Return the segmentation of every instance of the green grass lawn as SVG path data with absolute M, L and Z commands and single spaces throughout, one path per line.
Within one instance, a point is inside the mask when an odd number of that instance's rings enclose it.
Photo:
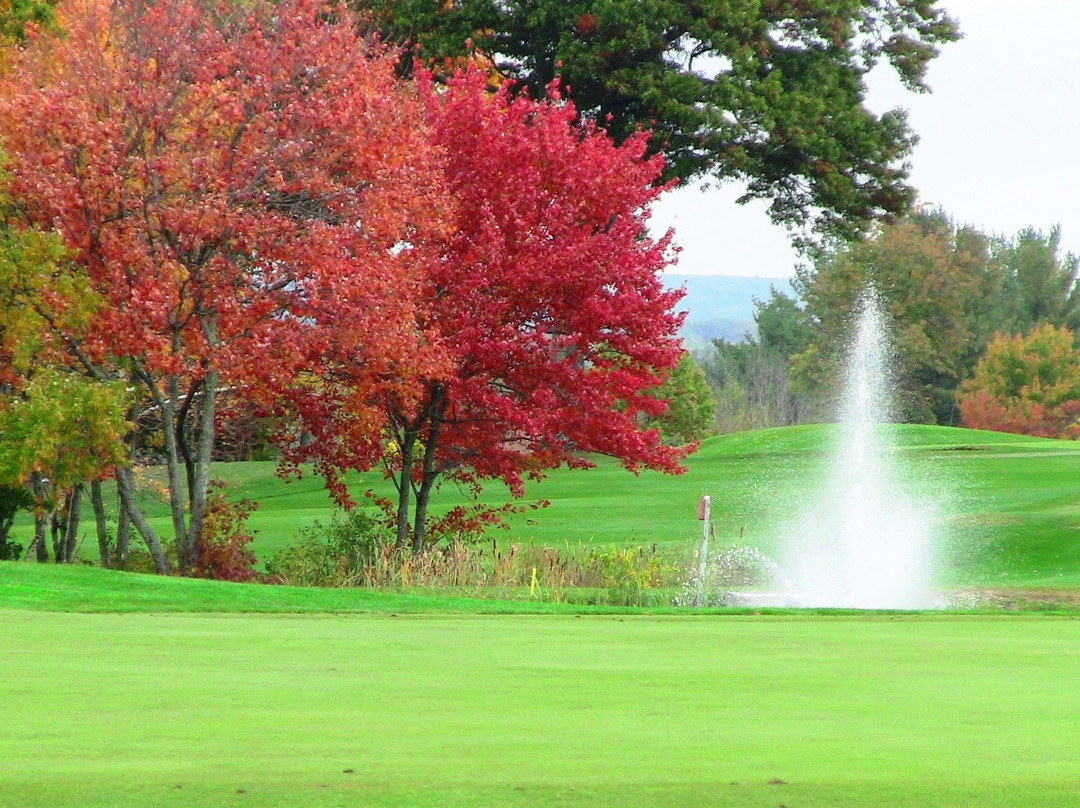
M 619 806 L 770 808 L 1060 808 L 1080 800 L 1080 690 L 1076 686 L 1077 620 L 1041 617 L 661 617 L 421 615 L 305 616 L 154 614 L 76 614 L 4 611 L 0 658 L 0 761 L 0 805 L 45 808 L 215 806 L 455 806 Z
M 551 507 L 512 518 L 510 532 L 496 534 L 503 540 L 573 547 L 583 544 L 633 544 L 692 545 L 701 533 L 695 514 L 700 495 L 712 494 L 719 540 L 724 543 L 744 542 L 773 553 L 784 530 L 790 528 L 819 486 L 836 432 L 832 426 L 806 426 L 735 434 L 711 439 L 687 462 L 688 473 L 674 477 L 647 472 L 635 477 L 604 458 L 596 469 L 581 471 L 560 470 L 528 488 L 528 500 L 550 499 Z M 942 499 L 947 530 L 942 538 L 945 565 L 941 577 L 944 584 L 1071 587 L 1080 585 L 1080 443 L 940 427 L 900 426 L 893 428 L 900 444 L 899 457 L 919 492 Z M 318 477 L 286 482 L 275 476 L 272 462 L 217 465 L 214 474 L 228 481 L 238 493 L 261 503 L 251 522 L 259 532 L 255 550 L 264 559 L 292 540 L 301 527 L 329 519 L 334 509 Z M 156 527 L 165 535 L 171 531 L 164 503 L 147 493 L 144 497 Z M 358 493 L 372 486 L 389 496 L 389 484 L 376 474 L 354 476 L 351 488 Z M 439 492 L 435 511 L 466 501 L 450 484 Z M 506 502 L 506 491 L 494 484 L 484 496 L 490 502 Z M 92 534 L 83 542 L 83 555 L 93 559 L 97 549 Z M 16 539 L 27 544 L 31 527 L 24 522 L 16 529 Z M 148 479 L 160 478 L 161 469 L 151 469 Z

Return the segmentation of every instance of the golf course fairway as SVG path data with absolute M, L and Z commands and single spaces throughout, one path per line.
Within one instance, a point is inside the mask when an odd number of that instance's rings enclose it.
M 1080 689 L 1077 685 L 1080 619 L 1025 615 L 709 616 L 398 615 L 78 614 L 1 611 L 0 670 L 0 805 L 8 807 L 290 806 L 455 806 L 642 806 L 762 808 L 1060 808 L 1080 801 Z

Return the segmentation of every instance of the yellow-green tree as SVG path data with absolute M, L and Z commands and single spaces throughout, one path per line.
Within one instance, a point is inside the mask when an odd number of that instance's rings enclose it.
M 39 28 L 54 30 L 56 26 L 54 3 L 47 0 L 0 0 L 0 44 L 22 41 L 25 37 L 27 25 L 32 24 Z
M 668 401 L 668 410 L 661 415 L 650 420 L 650 426 L 658 428 L 665 444 L 672 445 L 685 445 L 702 439 L 714 433 L 717 408 L 717 402 L 704 372 L 690 353 L 684 353 L 679 363 L 666 380 L 654 393 L 657 398 Z
M 122 472 L 128 458 L 123 436 L 130 430 L 125 416 L 132 403 L 123 382 L 89 374 L 78 358 L 85 355 L 81 339 L 89 322 L 98 313 L 98 302 L 56 236 L 32 230 L 17 230 L 0 227 L 0 485 L 7 500 L 25 504 L 28 492 L 36 513 L 35 548 L 39 560 L 47 560 L 46 523 L 52 520 L 57 527 L 52 541 L 56 561 L 69 561 L 73 559 L 83 492 L 90 485 L 99 517 L 99 541 L 104 562 L 107 558 L 99 486 L 103 479 Z M 165 559 L 155 536 L 147 538 L 153 552 Z
M 53 538 L 53 552 L 57 562 L 71 562 L 74 558 L 83 493 L 88 483 L 99 481 L 127 459 L 123 436 L 128 430 L 126 393 L 122 383 L 106 384 L 55 368 L 41 368 L 18 393 L 0 398 L 0 482 L 10 487 L 26 487 L 32 491 L 38 513 L 38 528 L 35 541 L 39 559 L 45 555 L 42 518 L 46 511 L 53 510 L 59 513 L 58 529 Z

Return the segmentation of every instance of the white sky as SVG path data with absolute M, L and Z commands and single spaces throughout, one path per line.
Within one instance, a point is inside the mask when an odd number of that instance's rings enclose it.
M 1062 253 L 1080 254 L 1080 49 L 1075 36 L 1080 27 L 1080 0 L 947 0 L 942 4 L 960 24 L 964 39 L 942 47 L 940 56 L 930 63 L 927 79 L 933 93 L 918 95 L 903 90 L 891 71 L 875 70 L 870 77 L 870 106 L 879 111 L 897 107 L 907 108 L 909 124 L 920 138 L 911 158 L 910 182 L 918 189 L 920 200 L 944 208 L 956 221 L 1009 237 L 1028 225 L 1046 231 L 1055 224 L 1062 225 Z M 735 206 L 740 188 L 728 185 L 703 192 L 695 187 L 672 191 L 655 206 L 652 222 L 656 232 L 673 226 L 682 252 L 674 270 L 681 273 L 789 277 L 799 260 L 783 230 L 770 224 L 764 203 Z

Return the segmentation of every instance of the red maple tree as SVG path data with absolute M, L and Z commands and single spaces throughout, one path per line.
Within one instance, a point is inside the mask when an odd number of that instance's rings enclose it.
M 440 226 L 444 198 L 420 103 L 395 77 L 393 55 L 361 37 L 356 18 L 343 7 L 314 0 L 259 1 L 239 4 L 209 0 L 72 0 L 59 6 L 62 39 L 34 33 L 14 59 L 0 95 L 0 129 L 10 173 L 10 190 L 27 224 L 60 232 L 103 304 L 86 338 L 67 342 L 87 371 L 101 379 L 123 374 L 142 386 L 161 415 L 174 527 L 182 569 L 195 569 L 206 505 L 217 398 L 225 388 L 288 383 L 304 355 L 330 342 L 327 311 L 344 334 L 354 368 L 404 370 L 421 343 L 416 332 L 410 245 Z
M 682 293 L 664 290 L 659 274 L 673 256 L 668 236 L 654 241 L 646 232 L 647 208 L 661 192 L 662 157 L 647 157 L 645 133 L 617 146 L 603 131 L 579 123 L 573 105 L 560 99 L 557 88 L 542 102 L 489 91 L 482 71 L 476 70 L 455 76 L 446 87 L 424 84 L 431 143 L 446 154 L 446 184 L 456 204 L 449 234 L 413 246 L 424 271 L 418 299 L 418 328 L 445 361 L 439 372 L 415 375 L 407 385 L 369 390 L 373 395 L 357 396 L 346 365 L 337 364 L 320 375 L 329 382 L 307 401 L 304 423 L 316 440 L 291 452 L 291 460 L 314 459 L 342 498 L 341 469 L 371 467 L 381 456 L 398 487 L 397 534 L 399 545 L 410 541 L 410 505 L 415 503 L 411 532 L 413 550 L 425 548 L 429 499 L 437 481 L 447 477 L 468 483 L 500 478 L 519 496 L 525 479 L 565 463 L 577 467 L 591 466 L 591 452 L 619 458 L 629 469 L 647 467 L 676 473 L 685 451 L 662 446 L 656 430 L 642 430 L 639 415 L 658 415 L 666 406 L 649 393 L 678 362 L 682 352 L 674 306 Z M 382 418 L 392 442 L 379 441 L 370 426 Z

